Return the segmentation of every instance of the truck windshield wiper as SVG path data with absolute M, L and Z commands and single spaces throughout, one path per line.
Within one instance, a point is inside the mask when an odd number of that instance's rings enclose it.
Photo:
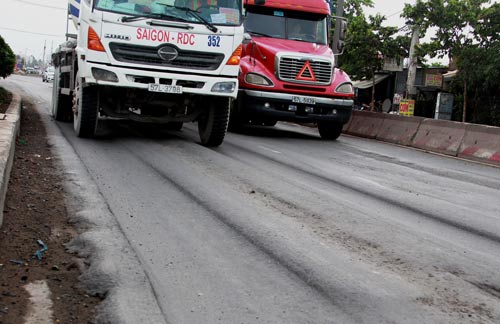
M 122 23 L 123 22 L 127 22 L 145 19 L 155 18 L 160 19 L 173 19 L 179 21 L 185 21 L 187 20 L 180 17 L 175 16 L 166 14 L 154 13 L 150 13 L 152 14 L 148 14 L 148 16 L 125 16 L 121 18 Z
M 139 20 L 146 19 L 150 18 L 149 17 L 139 16 L 123 16 L 121 19 L 122 22 L 127 22 Z
M 247 30 L 247 32 L 254 35 L 268 37 L 272 37 L 271 35 L 264 33 L 253 31 Z
M 213 24 L 209 22 L 200 15 L 199 16 L 198 12 L 192 9 L 186 7 L 182 7 L 176 6 L 160 3 L 157 4 L 159 4 L 170 8 L 174 8 L 183 11 L 192 16 L 200 22 L 201 22 L 211 31 L 215 33 L 218 31 L 217 27 L 213 25 Z

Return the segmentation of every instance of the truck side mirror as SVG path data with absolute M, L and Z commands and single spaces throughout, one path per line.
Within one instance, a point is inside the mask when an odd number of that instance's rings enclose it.
M 336 38 L 337 44 L 332 44 L 337 48 L 338 54 L 342 54 L 344 51 L 345 42 L 347 30 L 347 21 L 343 19 L 340 20 L 339 33 L 338 38 Z
M 347 29 L 347 21 L 345 20 L 341 20 L 340 23 L 339 36 L 339 40 L 344 41 L 345 41 Z
M 243 44 L 247 44 L 250 43 L 250 42 L 252 38 L 250 34 L 248 33 L 244 33 L 243 36 Z

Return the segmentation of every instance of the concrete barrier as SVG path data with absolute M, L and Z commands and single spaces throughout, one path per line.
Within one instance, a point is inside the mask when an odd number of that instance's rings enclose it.
M 411 145 L 414 137 L 418 130 L 421 123 L 426 118 L 420 117 L 411 117 L 386 114 L 382 124 L 376 137 L 377 140 L 394 143 L 407 146 Z
M 457 156 L 460 146 L 465 135 L 465 131 L 466 125 L 462 123 L 441 120 L 427 119 L 423 119 L 411 145 L 413 147 L 449 155 Z
M 494 127 L 482 125 L 468 124 L 467 123 L 465 135 L 459 150 L 459 157 L 488 162 L 500 165 L 500 127 Z
M 347 123 L 343 125 L 343 132 L 346 133 L 352 121 L 353 117 L 354 111 L 353 111 Z
M 18 94 L 14 94 L 10 105 L 5 114 L 4 118 L 0 120 L 0 228 L 3 222 L 3 214 L 6 194 L 14 157 L 15 145 L 15 139 L 19 132 L 20 126 L 21 98 Z
M 346 134 L 375 139 L 387 114 L 381 113 L 370 112 L 360 111 L 353 111 L 352 119 L 346 132 Z

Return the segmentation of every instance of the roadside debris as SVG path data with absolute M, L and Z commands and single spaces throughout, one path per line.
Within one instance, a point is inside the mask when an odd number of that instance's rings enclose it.
M 48 250 L 48 248 L 42 240 L 37 240 L 37 243 L 43 248 L 35 252 L 35 256 L 38 260 L 42 260 L 42 253 L 43 253 Z

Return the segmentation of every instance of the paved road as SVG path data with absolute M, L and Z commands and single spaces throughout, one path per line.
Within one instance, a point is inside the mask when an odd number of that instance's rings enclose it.
M 185 126 L 181 132 L 166 132 L 125 124 L 107 123 L 98 140 L 83 140 L 75 137 L 69 124 L 49 122 L 55 147 L 68 159 L 78 160 L 84 168 L 69 171 L 67 176 L 87 181 L 88 187 L 80 187 L 82 217 L 92 220 L 95 201 L 102 201 L 109 216 L 125 238 L 124 250 L 131 246 L 132 256 L 108 255 L 115 267 L 124 268 L 134 259 L 145 275 L 144 290 L 151 290 L 159 309 L 155 316 L 169 323 L 500 323 L 500 169 L 373 141 L 343 136 L 336 142 L 322 142 L 315 130 L 284 124 L 271 128 L 250 129 L 241 134 L 229 133 L 222 147 L 211 149 L 199 145 L 195 124 Z M 14 76 L 0 83 L 23 92 L 37 103 L 40 111 L 47 116 L 50 102 L 50 86 L 35 79 Z M 136 310 L 132 296 L 115 297 L 125 309 Z M 99 244 L 106 246 L 106 237 L 97 237 Z M 151 306 L 149 301 L 140 307 Z

